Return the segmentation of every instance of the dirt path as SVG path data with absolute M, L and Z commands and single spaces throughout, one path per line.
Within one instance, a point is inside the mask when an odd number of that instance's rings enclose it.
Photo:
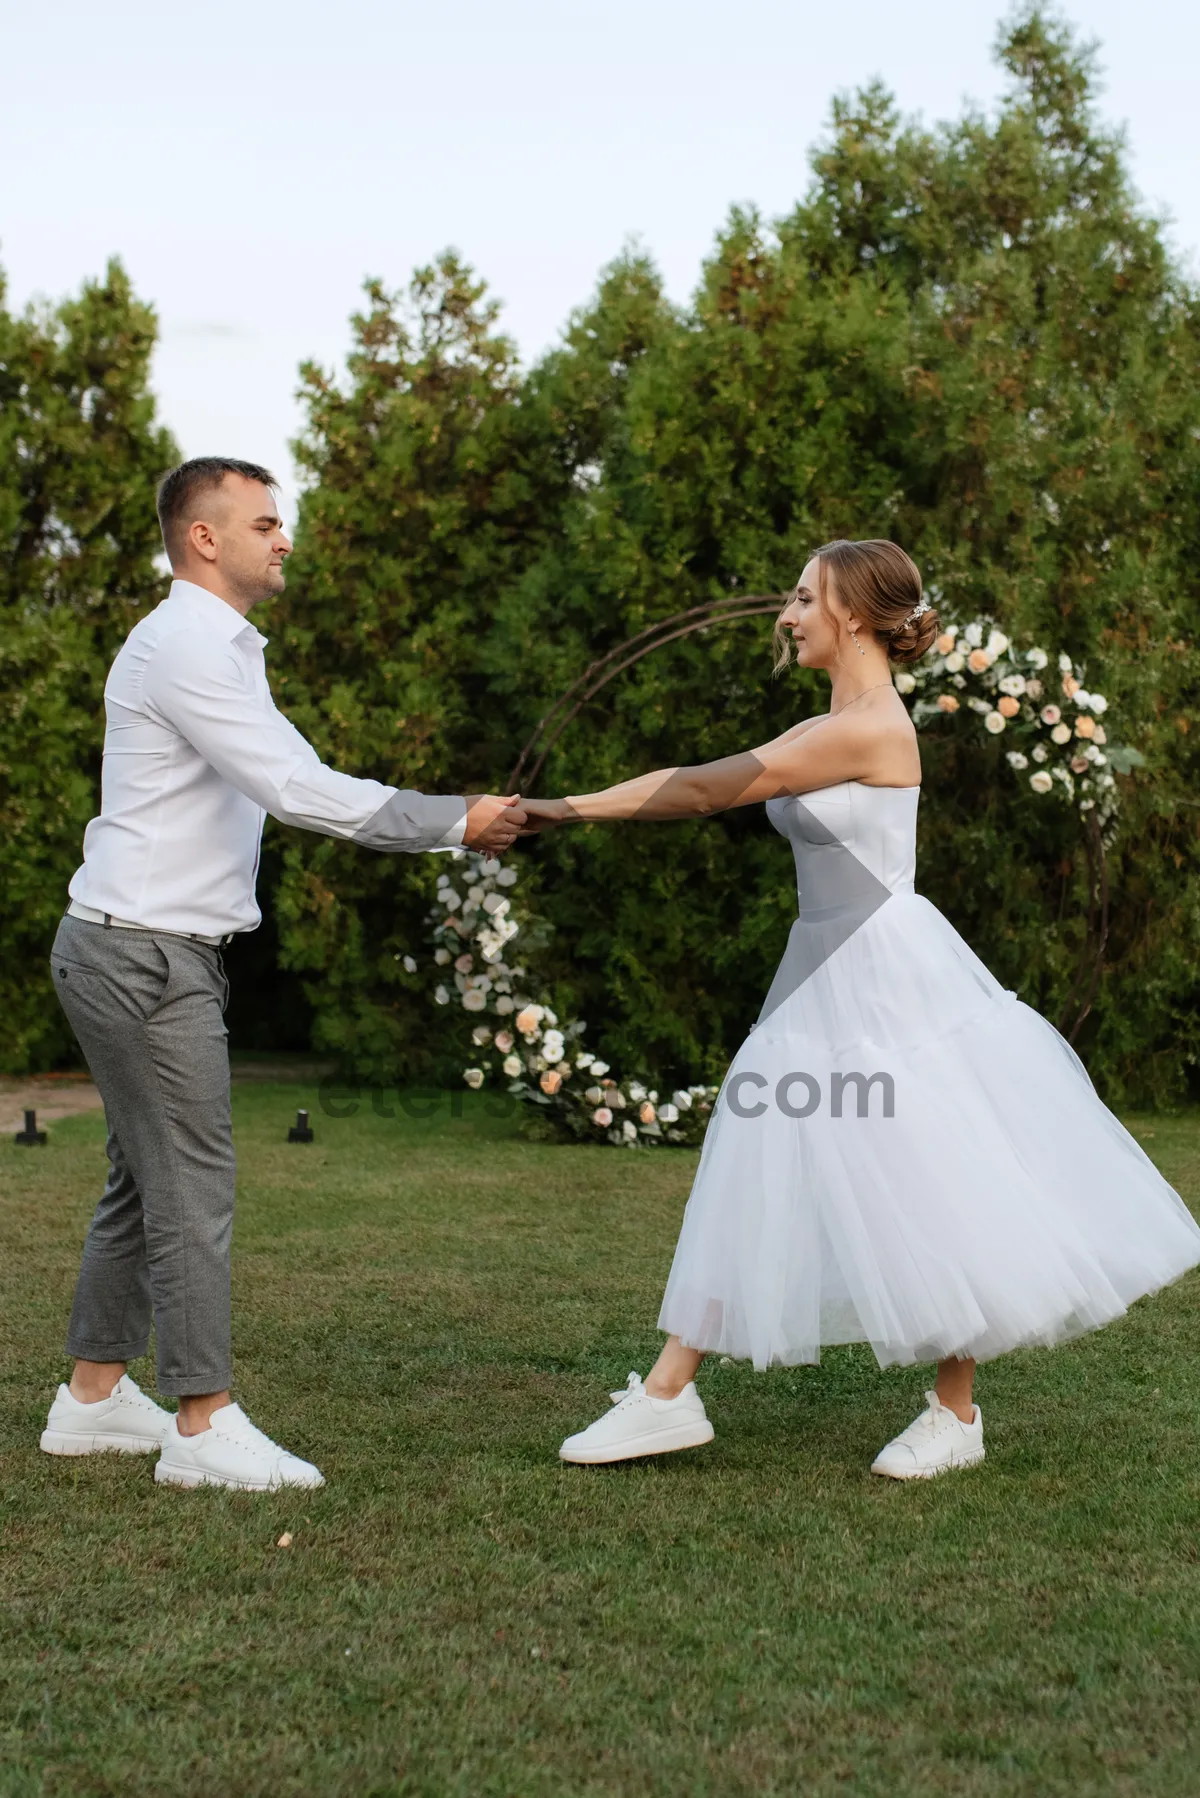
M 0 1075 L 0 1134 L 15 1132 L 23 1126 L 25 1109 L 35 1109 L 39 1129 L 59 1119 L 103 1108 L 99 1093 L 88 1074 L 71 1072 L 13 1078 Z M 291 1082 L 317 1080 L 334 1071 L 335 1063 L 314 1060 L 308 1057 L 258 1058 L 234 1058 L 233 1084 L 268 1081 Z

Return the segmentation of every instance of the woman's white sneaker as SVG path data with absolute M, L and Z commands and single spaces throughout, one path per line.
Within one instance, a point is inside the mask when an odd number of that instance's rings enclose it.
M 108 1398 L 87 1404 L 74 1397 L 66 1384 L 61 1384 L 49 1412 L 46 1426 L 40 1438 L 40 1450 L 53 1455 L 78 1456 L 108 1452 L 139 1454 L 157 1452 L 173 1419 L 172 1414 L 162 1409 L 126 1374 L 120 1378 Z
M 214 1486 L 251 1491 L 273 1491 L 285 1487 L 315 1488 L 325 1484 L 319 1469 L 282 1449 L 253 1424 L 237 1404 L 230 1404 L 213 1411 L 208 1429 L 192 1436 L 181 1435 L 172 1416 L 155 1472 L 155 1481 L 187 1487 Z
M 674 1399 L 657 1398 L 647 1393 L 639 1374 L 630 1372 L 626 1388 L 611 1394 L 613 1408 L 588 1428 L 564 1440 L 559 1452 L 561 1460 L 575 1464 L 596 1465 L 701 1446 L 712 1440 L 714 1432 L 693 1381 Z
M 972 1422 L 964 1424 L 956 1413 L 940 1401 L 935 1391 L 925 1393 L 927 1408 L 911 1425 L 885 1446 L 872 1465 L 870 1472 L 897 1479 L 929 1478 L 958 1467 L 965 1467 L 982 1461 L 985 1456 L 982 1428 L 982 1414 L 978 1405 L 974 1406 Z

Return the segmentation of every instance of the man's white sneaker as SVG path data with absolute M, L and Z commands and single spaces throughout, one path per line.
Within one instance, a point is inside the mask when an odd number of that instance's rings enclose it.
M 155 1469 L 155 1481 L 187 1487 L 213 1486 L 252 1491 L 273 1491 L 283 1487 L 316 1488 L 325 1484 L 317 1468 L 282 1449 L 250 1422 L 238 1404 L 230 1404 L 213 1411 L 208 1429 L 192 1436 L 182 1436 L 173 1417 L 163 1441 L 161 1457 Z
M 60 1384 L 48 1415 L 47 1424 L 40 1438 L 40 1450 L 53 1455 L 78 1456 L 106 1452 L 141 1454 L 157 1451 L 174 1419 L 143 1392 L 127 1374 L 120 1378 L 108 1398 L 87 1404 L 74 1398 L 66 1384 Z
M 611 1394 L 613 1408 L 588 1428 L 564 1440 L 559 1452 L 562 1461 L 587 1465 L 604 1464 L 704 1445 L 713 1439 L 714 1432 L 694 1383 L 690 1382 L 675 1399 L 656 1398 L 647 1393 L 638 1373 L 630 1372 L 626 1388 Z
M 955 1412 L 941 1402 L 934 1391 L 925 1393 L 928 1408 L 881 1451 L 871 1467 L 872 1473 L 903 1480 L 933 1477 L 954 1468 L 968 1466 L 982 1461 L 985 1455 L 980 1408 L 976 1404 L 971 1423 L 963 1423 Z

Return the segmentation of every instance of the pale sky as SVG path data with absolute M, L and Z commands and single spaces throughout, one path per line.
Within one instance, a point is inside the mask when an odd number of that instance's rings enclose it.
M 538 355 L 591 293 L 601 267 L 633 238 L 654 256 L 673 298 L 686 299 L 730 205 L 750 201 L 771 218 L 787 211 L 808 183 L 806 151 L 827 122 L 831 95 L 881 75 L 904 110 L 932 121 L 957 114 L 964 97 L 988 106 L 1002 86 L 989 54 L 1003 7 L 972 0 L 848 0 L 817 6 L 798 0 L 604 0 L 461 0 L 415 6 L 404 0 L 260 0 L 154 0 L 0 0 L 0 167 L 0 265 L 8 275 L 10 305 L 71 292 L 117 253 L 159 314 L 162 336 L 153 374 L 161 412 L 187 454 L 224 453 L 267 462 L 283 477 L 289 517 L 296 489 L 287 440 L 297 431 L 296 369 L 306 356 L 340 367 L 364 275 L 402 286 L 414 266 L 451 244 L 487 279 L 524 358 Z M 1200 10 L 1179 0 L 1072 0 L 1067 16 L 1102 43 L 1103 113 L 1127 127 L 1135 178 L 1146 201 L 1173 219 L 1172 239 L 1191 264 L 1200 236 L 1194 129 Z

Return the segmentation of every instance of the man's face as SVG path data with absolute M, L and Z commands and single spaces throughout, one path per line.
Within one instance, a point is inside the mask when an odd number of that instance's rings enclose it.
M 193 525 L 192 532 L 202 531 L 203 552 L 231 596 L 249 605 L 284 591 L 283 561 L 293 548 L 282 528 L 273 493 L 265 484 L 227 473 L 205 510 L 207 518 L 204 526 Z

